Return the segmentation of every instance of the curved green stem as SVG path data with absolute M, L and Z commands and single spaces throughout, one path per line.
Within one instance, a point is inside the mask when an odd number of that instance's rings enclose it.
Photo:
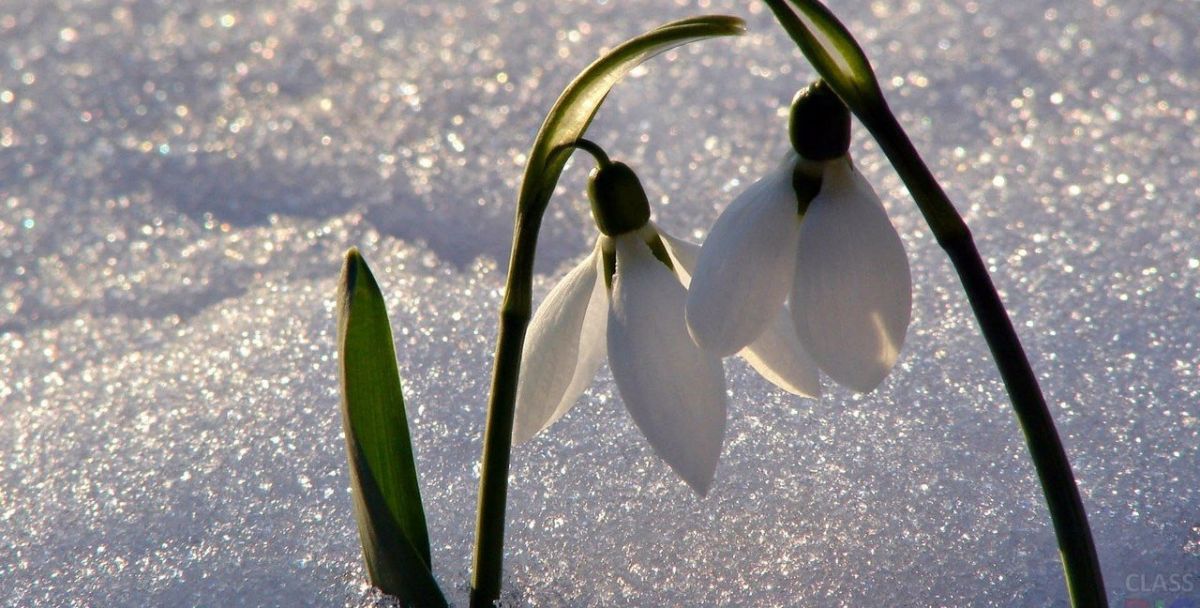
M 946 252 L 956 270 L 1006 388 L 1021 427 L 1041 484 L 1059 544 L 1066 581 L 1073 606 L 1080 608 L 1102 608 L 1108 605 L 1099 561 L 1087 517 L 1068 458 L 1034 373 L 1013 326 L 976 247 L 968 229 L 892 114 L 886 107 L 873 115 L 879 119 L 864 124 L 874 136 L 912 194 L 939 244 Z
M 1011 322 L 970 235 L 969 230 L 887 106 L 867 57 L 844 25 L 818 0 L 788 0 L 795 10 L 782 0 L 764 0 L 786 31 L 820 74 L 870 131 L 907 186 L 941 247 L 947 252 L 957 272 L 1006 387 L 1036 468 L 1058 540 L 1068 589 L 1075 608 L 1105 608 L 1107 604 L 1101 569 L 1086 515 L 1069 462 L 1040 388 Z
M 598 166 L 602 168 L 611 165 L 611 160 L 603 149 L 597 144 L 585 138 L 581 138 L 576 141 L 566 145 L 568 147 L 582 149 L 591 155 L 596 161 Z

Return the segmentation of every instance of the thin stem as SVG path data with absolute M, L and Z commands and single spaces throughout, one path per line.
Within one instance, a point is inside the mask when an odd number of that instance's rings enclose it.
M 609 166 L 611 162 L 605 151 L 597 144 L 585 138 L 579 138 L 573 142 L 564 146 L 567 148 L 574 148 L 584 150 L 593 156 L 599 166 L 602 168 Z
M 541 217 L 540 213 L 532 215 L 518 213 L 504 298 L 502 303 L 491 393 L 485 430 L 481 469 L 473 579 L 470 600 L 470 608 L 490 608 L 499 596 L 501 583 L 507 488 L 516 393 L 525 332 L 531 315 L 531 292 L 534 256 Z
M 525 335 L 532 311 L 532 280 L 538 233 L 545 207 L 529 212 L 518 212 L 516 222 L 494 360 L 493 377 L 481 459 L 481 475 L 477 514 L 476 538 L 470 608 L 490 608 L 499 596 L 501 587 L 508 479 L 517 387 Z M 609 158 L 599 146 L 588 140 L 580 138 L 554 152 L 569 154 L 571 148 L 583 149 L 591 154 L 601 166 L 609 164 Z
M 878 107 L 860 116 L 900 175 L 915 200 L 940 245 L 952 261 L 1001 375 L 1023 432 L 1043 490 L 1057 536 L 1072 605 L 1078 608 L 1103 608 L 1108 605 L 1099 562 L 1087 518 L 1067 456 L 1031 366 L 967 227 L 884 102 L 880 101 Z

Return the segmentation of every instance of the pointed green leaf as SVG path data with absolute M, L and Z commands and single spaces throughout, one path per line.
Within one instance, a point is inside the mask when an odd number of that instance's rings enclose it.
M 738 35 L 745 32 L 744 23 L 740 18 L 728 16 L 700 16 L 668 23 L 620 45 L 584 69 L 566 88 L 548 114 L 537 135 L 527 163 L 518 204 L 518 212 L 540 214 L 547 204 L 570 153 L 565 147 L 582 136 L 609 91 L 626 73 L 650 57 L 685 43 L 716 36 Z
M 370 270 L 356 248 L 347 253 L 340 286 L 338 320 L 339 374 L 342 396 L 342 411 L 356 515 L 364 555 L 371 583 L 410 606 L 446 606 L 446 602 L 431 572 L 430 548 L 390 326 L 383 297 Z
M 820 75 L 861 119 L 878 108 L 883 99 L 876 77 L 864 52 L 843 24 L 822 4 L 816 0 L 789 0 L 797 9 L 792 11 L 783 0 L 764 0 L 785 29 Z

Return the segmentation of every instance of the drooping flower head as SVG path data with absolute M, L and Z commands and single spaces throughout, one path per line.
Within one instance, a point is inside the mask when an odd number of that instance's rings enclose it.
M 860 392 L 869 392 L 879 385 L 896 362 L 911 316 L 911 277 L 903 245 L 874 190 L 853 165 L 849 155 L 850 121 L 849 111 L 829 88 L 819 81 L 798 93 L 792 108 L 790 127 L 792 150 L 777 169 L 745 190 L 716 221 L 700 252 L 687 303 L 687 321 L 692 337 L 705 349 L 720 355 L 731 354 L 779 327 L 772 322 L 781 309 L 788 309 L 795 337 L 820 368 L 836 382 Z
M 719 357 L 698 347 L 690 337 L 684 317 L 688 283 L 698 247 L 662 232 L 649 219 L 649 206 L 642 185 L 628 166 L 602 158 L 588 185 L 595 223 L 601 233 L 591 254 L 569 272 L 550 292 L 533 316 L 528 332 L 517 388 L 514 441 L 524 442 L 559 419 L 570 409 L 593 378 L 605 354 L 624 405 L 653 448 L 696 492 L 705 495 L 713 480 L 724 437 L 727 405 L 723 368 Z M 817 385 L 815 370 L 794 338 L 781 340 L 771 337 L 751 345 L 745 354 L 755 368 L 788 391 L 804 393 Z
M 592 380 L 605 353 L 625 407 L 657 453 L 700 494 L 705 493 L 712 481 L 724 436 L 726 405 L 724 375 L 720 359 L 696 347 L 689 336 L 682 313 L 687 292 L 676 276 L 664 243 L 649 221 L 649 208 L 645 193 L 630 167 L 620 163 L 603 163 L 592 175 L 588 186 L 595 220 L 601 234 L 592 253 L 576 267 L 553 289 L 534 315 L 529 329 L 518 384 L 514 441 L 525 441 L 564 415 Z

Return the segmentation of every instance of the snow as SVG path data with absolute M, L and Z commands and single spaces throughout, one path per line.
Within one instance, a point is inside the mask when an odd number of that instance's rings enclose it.
M 512 2 L 262 0 L 254 3 L 158 0 L 2 0 L 0 9 L 0 368 L 0 606 L 385 606 L 366 584 L 352 514 L 336 387 L 333 299 L 342 252 L 359 245 L 389 298 L 431 529 L 436 574 L 459 605 L 466 601 L 484 406 L 514 202 L 526 151 L 545 112 L 568 80 L 604 48 L 665 21 L 709 11 L 742 15 L 752 31 L 741 39 L 702 42 L 658 57 L 616 87 L 589 134 L 640 173 L 664 228 L 697 241 L 734 194 L 770 169 L 786 149 L 784 107 L 812 74 L 762 4 L 730 1 Z M 1071 455 L 1115 606 L 1129 599 L 1200 602 L 1200 208 L 1199 15 L 1190 2 L 984 3 L 945 0 L 899 3 L 833 2 L 872 58 L 895 111 L 967 220 L 1023 338 Z M 1063 606 L 1067 601 L 1052 530 L 1018 427 L 951 268 L 877 147 L 857 128 L 852 154 L 884 198 L 908 251 L 915 281 L 914 320 L 898 366 L 877 392 L 858 397 L 827 382 L 820 402 L 787 396 L 729 358 L 730 424 L 715 487 L 701 501 L 655 457 L 619 402 L 606 368 L 567 418 L 514 453 L 504 599 L 513 606 L 707 605 L 802 606 Z M 567 170 L 541 233 L 537 298 L 589 248 L 594 235 L 582 189 L 590 161 L 580 156 Z

